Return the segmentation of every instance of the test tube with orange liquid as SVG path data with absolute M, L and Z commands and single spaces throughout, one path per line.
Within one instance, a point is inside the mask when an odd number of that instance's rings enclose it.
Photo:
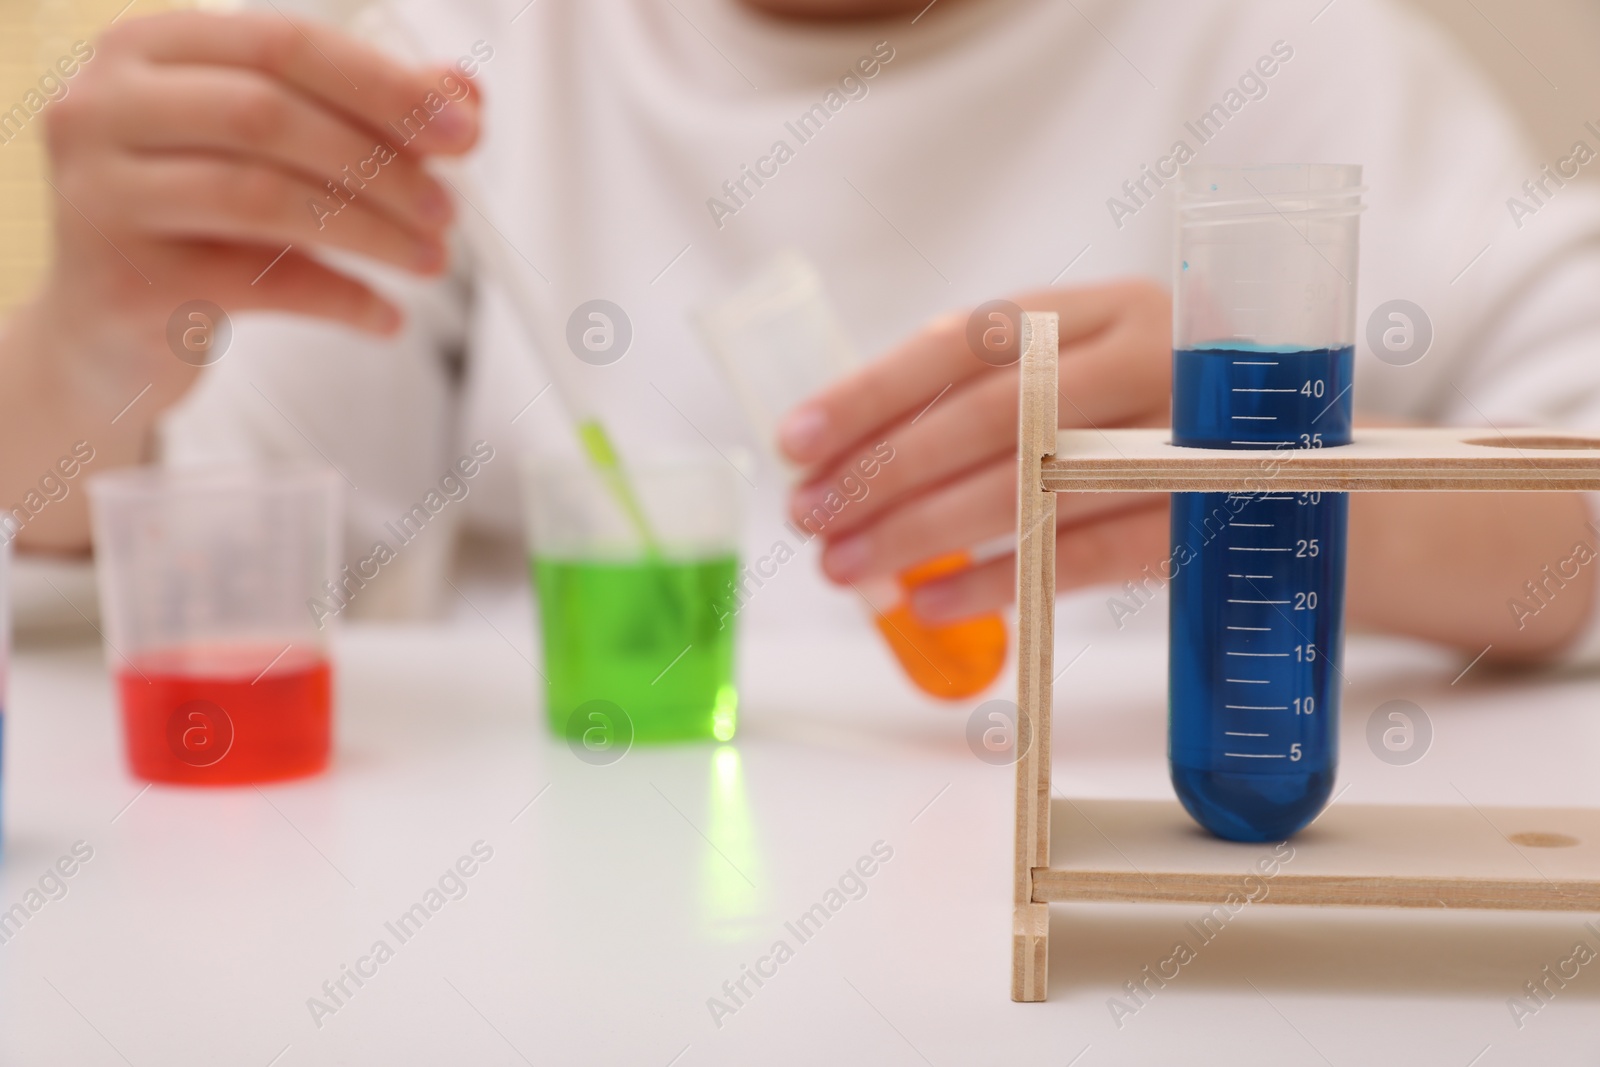
M 749 419 L 776 460 L 785 463 L 774 442 L 778 422 L 787 411 L 851 370 L 856 361 L 829 304 L 816 269 L 802 257 L 793 252 L 780 255 L 731 298 L 700 310 L 695 317 L 704 339 L 726 373 Z M 922 584 L 954 574 L 971 565 L 971 556 L 961 551 L 925 561 L 904 572 L 886 588 L 865 590 L 876 626 L 910 680 L 923 692 L 940 699 L 961 700 L 988 688 L 1003 670 L 1008 640 L 1005 623 L 997 613 L 941 624 L 926 624 L 911 610 L 910 593 Z
M 910 608 L 910 594 L 920 585 L 961 572 L 973 563 L 967 552 L 946 554 L 911 568 L 899 575 L 899 600 L 886 610 L 876 611 L 876 625 L 909 678 L 927 695 L 955 701 L 983 691 L 996 679 L 1004 665 L 1008 642 L 1007 628 L 1000 615 L 992 613 L 944 624 L 926 624 Z

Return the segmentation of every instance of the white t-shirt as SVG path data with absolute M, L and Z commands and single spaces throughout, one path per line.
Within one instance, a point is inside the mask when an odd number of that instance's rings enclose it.
M 486 97 L 487 134 L 469 165 L 484 192 L 483 215 L 548 282 L 547 301 L 562 314 L 594 297 L 619 304 L 633 326 L 631 349 L 615 365 L 575 367 L 626 458 L 673 450 L 753 454 L 754 435 L 690 324 L 690 308 L 728 293 L 775 252 L 795 248 L 817 265 L 856 350 L 870 357 L 939 313 L 1041 286 L 1138 275 L 1166 282 L 1172 269 L 1174 183 L 1154 180 L 1180 141 L 1204 163 L 1349 162 L 1365 166 L 1358 334 L 1377 305 L 1403 298 L 1423 307 L 1436 334 L 1431 352 L 1411 367 L 1386 366 L 1358 341 L 1355 402 L 1358 413 L 1467 424 L 1600 427 L 1600 198 L 1591 188 L 1546 179 L 1509 113 L 1431 26 L 1376 0 L 1318 3 L 1005 0 L 944 0 L 914 18 L 823 24 L 772 19 L 728 0 L 397 0 L 391 7 L 440 61 L 492 50 L 477 72 Z M 165 423 L 167 459 L 327 458 L 350 482 L 348 553 L 358 558 L 479 439 L 497 451 L 447 521 L 518 536 L 517 455 L 574 452 L 572 430 L 549 395 L 528 406 L 550 380 L 545 361 L 572 354 L 534 350 L 494 282 L 458 273 L 427 284 L 372 270 L 410 312 L 402 339 L 380 342 L 309 319 L 240 315 L 231 350 Z M 749 605 L 748 625 L 866 625 L 852 595 L 825 588 L 811 565 L 793 566 Z M 439 589 L 451 537 L 430 535 L 399 557 L 388 596 L 365 595 L 369 611 L 417 608 Z M 780 532 L 783 472 L 755 465 L 746 553 L 765 553 Z M 1600 131 L 1574 125 L 1572 137 L 1600 149 Z

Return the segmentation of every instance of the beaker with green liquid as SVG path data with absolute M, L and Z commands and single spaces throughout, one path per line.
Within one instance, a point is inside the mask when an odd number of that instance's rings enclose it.
M 645 463 L 622 470 L 624 493 L 603 481 L 586 461 L 535 460 L 526 464 L 524 478 L 532 576 L 542 634 L 547 720 L 554 735 L 583 742 L 601 732 L 623 731 L 635 743 L 732 738 L 737 720 L 734 657 L 737 607 L 739 514 L 738 473 L 720 458 Z

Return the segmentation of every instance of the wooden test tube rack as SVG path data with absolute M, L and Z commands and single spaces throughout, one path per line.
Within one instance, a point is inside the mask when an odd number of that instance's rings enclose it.
M 1018 639 L 1019 643 L 1012 1000 L 1046 999 L 1050 902 L 1226 903 L 1266 849 L 1212 839 L 1192 823 L 1177 801 L 1060 801 L 1052 821 L 1051 734 L 1054 625 L 1056 492 L 1157 491 L 1253 492 L 1267 487 L 1287 491 L 1600 491 L 1600 440 L 1546 432 L 1503 434 L 1481 429 L 1386 429 L 1361 431 L 1353 444 L 1328 449 L 1215 451 L 1173 447 L 1168 429 L 1057 430 L 1058 324 L 1055 313 L 1023 314 L 1019 446 Z M 1486 809 L 1469 805 L 1393 807 L 1334 804 L 1294 841 L 1296 859 L 1271 877 L 1261 904 L 1600 911 L 1600 809 Z

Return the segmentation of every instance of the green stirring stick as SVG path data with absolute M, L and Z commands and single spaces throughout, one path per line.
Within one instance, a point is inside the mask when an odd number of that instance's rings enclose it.
M 595 417 L 578 422 L 577 429 L 579 438 L 587 457 L 605 483 L 644 546 L 647 559 L 656 560 L 661 558 L 661 547 L 628 477 L 602 424 Z
M 671 580 L 667 571 L 661 569 L 662 554 L 661 548 L 629 478 L 603 426 L 597 419 L 590 418 L 577 423 L 578 435 L 587 457 L 604 482 L 643 544 L 648 571 L 659 588 L 661 605 L 669 611 L 676 622 L 685 617 L 686 607 L 681 600 L 679 591 Z

